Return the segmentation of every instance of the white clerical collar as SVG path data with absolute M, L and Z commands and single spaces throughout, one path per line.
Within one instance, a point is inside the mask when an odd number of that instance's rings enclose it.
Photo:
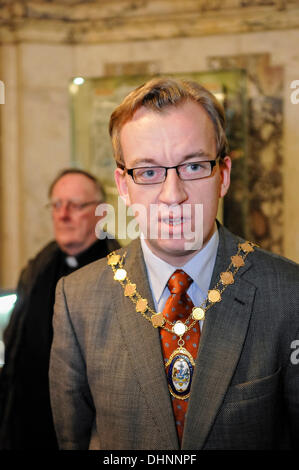
M 208 291 L 217 253 L 219 238 L 218 228 L 217 228 L 208 243 L 201 250 L 182 267 L 176 267 L 169 264 L 154 254 L 150 249 L 142 235 L 140 238 L 149 281 L 153 296 L 158 303 L 160 300 L 166 285 L 170 277 L 176 269 L 182 269 L 190 276 L 197 285 L 201 291 L 206 292 Z
M 65 260 L 66 263 L 69 267 L 74 268 L 78 267 L 79 264 L 77 258 L 74 256 L 67 256 L 66 255 Z

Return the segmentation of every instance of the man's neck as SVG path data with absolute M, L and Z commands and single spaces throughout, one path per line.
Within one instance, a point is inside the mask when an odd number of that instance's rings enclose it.
M 85 245 L 79 244 L 69 244 L 65 246 L 60 246 L 60 248 L 66 255 L 71 256 L 78 256 L 87 251 L 98 239 L 96 238 L 94 239 L 92 239 L 89 244 L 83 244 Z
M 206 237 L 203 243 L 200 248 L 201 249 L 192 250 L 184 252 L 178 251 L 177 255 L 175 252 L 169 253 L 165 251 L 155 249 L 155 246 L 150 243 L 148 239 L 144 238 L 144 240 L 148 247 L 151 252 L 156 256 L 170 265 L 177 267 L 181 267 L 185 265 L 189 261 L 200 251 L 206 246 L 214 234 L 217 230 L 216 220 L 210 232 Z

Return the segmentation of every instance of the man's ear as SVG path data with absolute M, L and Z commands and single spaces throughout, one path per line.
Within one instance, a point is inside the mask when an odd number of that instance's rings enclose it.
M 230 156 L 226 156 L 223 160 L 219 162 L 220 174 L 220 186 L 219 197 L 222 197 L 221 198 L 225 196 L 229 188 L 230 184 L 230 180 L 231 168 L 232 164 Z
M 123 169 L 120 168 L 116 168 L 114 174 L 115 180 L 119 195 L 123 200 L 127 207 L 128 206 L 130 205 L 130 199 L 128 191 L 127 180 L 126 175 Z

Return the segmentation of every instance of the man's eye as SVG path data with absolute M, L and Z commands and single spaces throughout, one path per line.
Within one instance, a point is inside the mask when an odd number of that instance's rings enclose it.
M 80 203 L 75 203 L 77 202 L 70 201 L 69 205 L 70 209 L 75 210 L 79 209 L 81 205 Z
M 187 171 L 192 172 L 201 171 L 203 169 L 203 165 L 199 163 L 191 163 L 187 165 L 186 168 Z
M 145 169 L 147 170 L 140 171 L 138 174 L 138 176 L 143 178 L 148 179 L 155 177 L 157 173 L 155 169 Z
M 155 170 L 147 170 L 144 174 L 144 176 L 148 177 L 152 177 L 155 176 L 156 172 Z

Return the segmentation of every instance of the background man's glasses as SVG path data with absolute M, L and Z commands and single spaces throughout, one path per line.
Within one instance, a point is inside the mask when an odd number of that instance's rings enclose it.
M 51 201 L 45 206 L 55 212 L 57 212 L 63 207 L 72 212 L 79 212 L 90 205 L 94 204 L 98 204 L 102 201 L 93 200 L 93 201 L 84 202 L 80 202 L 69 200 L 65 201 L 61 200 L 56 200 L 58 201 Z
M 199 161 L 186 163 L 171 167 L 156 166 L 148 167 L 143 167 L 128 169 L 124 168 L 127 173 L 131 176 L 136 184 L 146 185 L 163 183 L 166 180 L 168 169 L 175 169 L 180 179 L 184 181 L 195 180 L 205 178 L 211 176 L 213 169 L 217 162 L 217 157 L 215 160 Z

